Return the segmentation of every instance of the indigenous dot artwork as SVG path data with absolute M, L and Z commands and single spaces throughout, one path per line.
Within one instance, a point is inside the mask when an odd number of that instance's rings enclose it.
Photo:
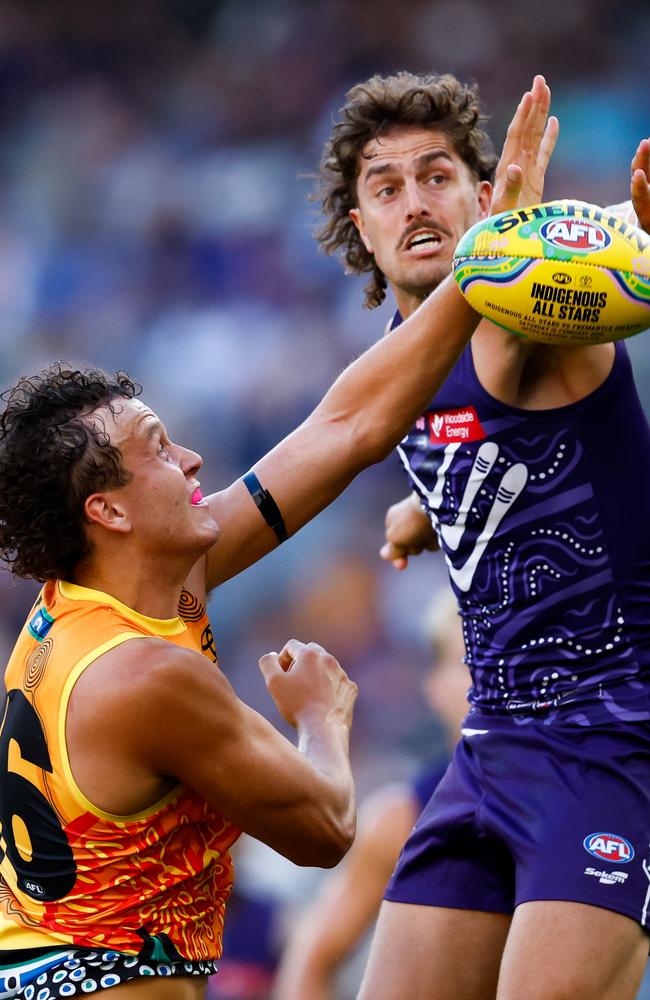
M 201 961 L 172 963 L 150 962 L 114 951 L 97 952 L 72 951 L 45 956 L 5 970 L 0 970 L 0 995 L 7 998 L 23 998 L 27 1000 L 54 1000 L 60 998 L 81 997 L 116 986 L 141 976 L 185 976 L 192 975 L 207 976 L 216 972 L 217 966 L 215 961 Z

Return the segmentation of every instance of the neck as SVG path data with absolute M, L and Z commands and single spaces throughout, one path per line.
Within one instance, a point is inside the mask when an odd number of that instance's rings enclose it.
M 411 316 L 434 289 L 435 286 L 418 294 L 395 286 L 391 286 L 398 309 L 403 320 L 407 319 Z
M 81 586 L 107 593 L 138 613 L 152 618 L 169 619 L 176 617 L 182 588 L 191 567 L 183 567 L 174 572 L 166 562 L 163 568 L 155 560 L 147 562 L 144 558 L 124 560 L 115 558 L 114 553 L 111 560 L 100 560 L 95 557 L 78 564 L 75 568 L 71 582 Z

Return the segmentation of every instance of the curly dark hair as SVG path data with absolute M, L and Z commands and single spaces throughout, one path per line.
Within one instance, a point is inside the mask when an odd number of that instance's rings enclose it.
M 70 579 L 77 564 L 91 550 L 85 531 L 84 500 L 94 491 L 125 485 L 132 477 L 123 467 L 121 452 L 110 441 L 100 422 L 86 419 L 97 406 L 108 405 L 114 413 L 114 400 L 134 398 L 142 389 L 124 371 L 111 375 L 93 368 L 75 369 L 60 362 L 31 377 L 22 377 L 15 386 L 1 395 L 7 406 L 0 415 L 0 554 L 15 575 L 42 581 L 59 578 Z
M 326 221 L 316 236 L 327 254 L 340 252 L 348 271 L 355 273 L 372 272 L 372 279 L 365 287 L 367 308 L 373 308 L 381 304 L 385 296 L 386 279 L 365 247 L 348 212 L 357 206 L 356 183 L 360 169 L 362 151 L 366 144 L 396 126 L 431 127 L 442 131 L 450 137 L 457 152 L 478 180 L 492 180 L 497 160 L 491 141 L 481 127 L 485 117 L 481 114 L 477 85 L 463 85 L 452 75 L 416 75 L 405 71 L 386 77 L 377 75 L 347 91 L 345 104 L 326 144 L 320 165 L 319 190 L 315 198 L 320 201 Z

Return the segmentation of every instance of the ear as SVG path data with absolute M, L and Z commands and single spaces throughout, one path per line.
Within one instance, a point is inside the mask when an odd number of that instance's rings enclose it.
M 481 181 L 479 183 L 477 192 L 479 208 L 479 218 L 484 219 L 489 215 L 493 189 L 492 184 L 487 181 Z
M 88 521 L 107 530 L 122 533 L 129 533 L 132 528 L 131 522 L 123 505 L 110 493 L 97 493 L 89 495 L 84 504 L 84 512 Z
M 374 254 L 374 250 L 371 241 L 366 232 L 360 210 L 357 208 L 349 210 L 349 217 L 351 218 L 359 233 L 362 241 L 366 249 L 369 253 Z

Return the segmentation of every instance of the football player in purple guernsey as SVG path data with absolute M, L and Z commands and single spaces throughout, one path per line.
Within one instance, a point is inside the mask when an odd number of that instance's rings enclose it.
M 536 344 L 483 321 L 452 371 L 397 449 L 414 492 L 389 510 L 383 557 L 403 569 L 411 555 L 437 545 L 442 549 L 463 620 L 466 660 L 473 677 L 469 711 L 452 765 L 413 829 L 387 890 L 359 1000 L 633 1000 L 648 956 L 650 885 L 650 430 L 635 389 L 625 344 L 561 347 Z M 390 336 L 448 274 L 457 239 L 488 211 L 495 158 L 481 124 L 478 92 L 451 76 L 398 74 L 353 86 L 328 141 L 321 165 L 321 198 L 326 220 L 319 236 L 327 252 L 340 252 L 349 271 L 370 274 L 365 304 L 380 305 L 389 285 L 397 306 Z M 631 203 L 611 210 L 650 231 L 650 141 L 642 140 L 632 160 Z M 558 125 L 550 118 L 544 135 L 532 136 L 522 196 L 539 203 Z M 542 77 L 532 89 L 550 99 Z

